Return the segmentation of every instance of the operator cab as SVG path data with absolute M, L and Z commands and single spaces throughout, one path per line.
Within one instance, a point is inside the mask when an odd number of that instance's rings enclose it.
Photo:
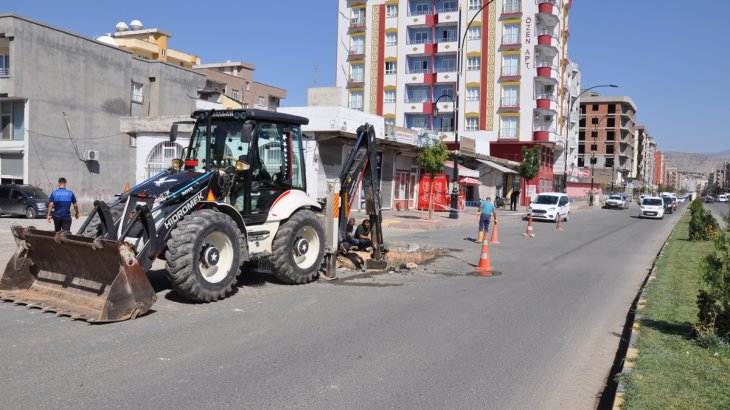
M 184 170 L 203 173 L 219 169 L 218 178 L 213 178 L 211 185 L 217 201 L 229 203 L 242 213 L 246 223 L 261 223 L 266 220 L 271 206 L 281 194 L 292 189 L 306 191 L 303 147 L 301 137 L 301 125 L 308 124 L 308 118 L 256 109 L 245 110 L 197 111 L 191 115 L 195 122 L 184 162 Z M 174 128 L 170 139 L 174 139 Z

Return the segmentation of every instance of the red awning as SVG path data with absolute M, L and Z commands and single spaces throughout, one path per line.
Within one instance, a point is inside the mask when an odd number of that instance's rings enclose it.
M 469 177 L 462 177 L 459 179 L 459 183 L 465 185 L 482 185 L 481 181 L 475 178 Z

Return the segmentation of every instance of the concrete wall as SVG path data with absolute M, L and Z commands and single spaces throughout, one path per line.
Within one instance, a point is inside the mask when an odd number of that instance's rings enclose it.
M 108 198 L 134 178 L 135 154 L 128 135 L 120 132 L 120 117 L 159 115 L 188 115 L 194 108 L 196 91 L 205 84 L 204 76 L 189 70 L 163 63 L 134 58 L 130 52 L 20 17 L 4 15 L 0 17 L 0 33 L 13 37 L 10 46 L 12 70 L 10 77 L 0 80 L 0 89 L 11 98 L 24 98 L 28 103 L 26 122 L 28 145 L 25 151 L 28 167 L 27 183 L 51 189 L 59 176 L 65 176 L 79 198 L 88 202 L 96 198 Z M 140 104 L 131 102 L 132 81 L 143 84 L 144 101 Z M 100 150 L 99 161 L 84 162 L 79 157 L 87 150 Z M 66 129 L 64 113 L 67 115 L 73 137 L 72 142 Z

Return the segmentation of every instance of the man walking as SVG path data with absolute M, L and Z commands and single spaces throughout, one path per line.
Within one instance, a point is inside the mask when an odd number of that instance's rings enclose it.
M 58 179 L 58 188 L 51 193 L 49 200 L 47 218 L 49 223 L 53 220 L 55 232 L 63 231 L 70 232 L 72 222 L 70 209 L 73 206 L 75 214 L 75 218 L 79 220 L 79 212 L 75 196 L 72 191 L 66 189 L 66 179 L 62 177 Z
M 477 243 L 482 243 L 486 236 L 492 216 L 494 216 L 496 224 L 496 217 L 495 208 L 491 201 L 491 197 L 487 197 L 484 201 L 481 201 L 479 208 L 479 230 L 478 234 Z
M 513 191 L 510 197 L 510 210 L 512 211 L 516 211 L 517 209 L 517 205 L 520 193 L 520 191 L 518 190 L 513 190 Z

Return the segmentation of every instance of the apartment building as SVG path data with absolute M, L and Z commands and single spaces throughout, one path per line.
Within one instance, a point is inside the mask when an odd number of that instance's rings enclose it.
M 343 0 L 338 3 L 337 83 L 343 90 L 340 105 L 383 116 L 389 124 L 410 128 L 435 130 L 456 148 L 454 131 L 458 129 L 459 139 L 473 140 L 476 153 L 521 161 L 523 146 L 542 144 L 545 166 L 535 181 L 528 181 L 538 192 L 554 188 L 553 170 L 566 145 L 565 119 L 570 99 L 578 96 L 580 78 L 578 67 L 567 59 L 567 23 L 571 0 L 497 0 L 488 3 L 481 0 Z M 463 52 L 458 55 L 460 42 Z
M 644 125 L 636 125 L 637 140 L 636 159 L 636 170 L 637 168 L 636 179 L 641 184 L 637 187 L 646 187 L 648 191 L 655 189 L 654 178 L 654 167 L 655 163 L 654 159 L 657 148 L 656 142 Z
M 254 81 L 253 76 L 256 69 L 254 65 L 240 61 L 228 61 L 224 63 L 202 64 L 195 65 L 192 69 L 206 76 L 206 88 L 202 94 L 215 94 L 221 97 L 215 102 L 220 102 L 227 108 L 255 108 L 276 111 L 280 105 L 282 99 L 287 98 L 287 92 L 282 88 Z
M 655 186 L 659 190 L 663 189 L 667 184 L 667 169 L 666 158 L 663 152 L 657 150 L 655 153 L 654 175 L 653 176 Z
M 131 51 L 134 55 L 140 58 L 149 60 L 160 61 L 187 68 L 192 68 L 193 65 L 200 63 L 200 59 L 195 55 L 177 50 L 168 48 L 168 41 L 173 35 L 156 28 L 149 29 L 145 29 L 142 23 L 138 20 L 134 20 L 127 24 L 120 21 L 115 27 L 115 31 L 99 38 L 97 40 Z
M 579 137 L 578 166 L 583 167 L 590 170 L 594 182 L 605 187 L 625 185 L 636 177 L 635 156 L 634 151 L 637 145 L 636 118 L 636 104 L 627 96 L 603 96 L 593 93 L 587 96 L 583 96 L 580 102 L 581 112 Z

